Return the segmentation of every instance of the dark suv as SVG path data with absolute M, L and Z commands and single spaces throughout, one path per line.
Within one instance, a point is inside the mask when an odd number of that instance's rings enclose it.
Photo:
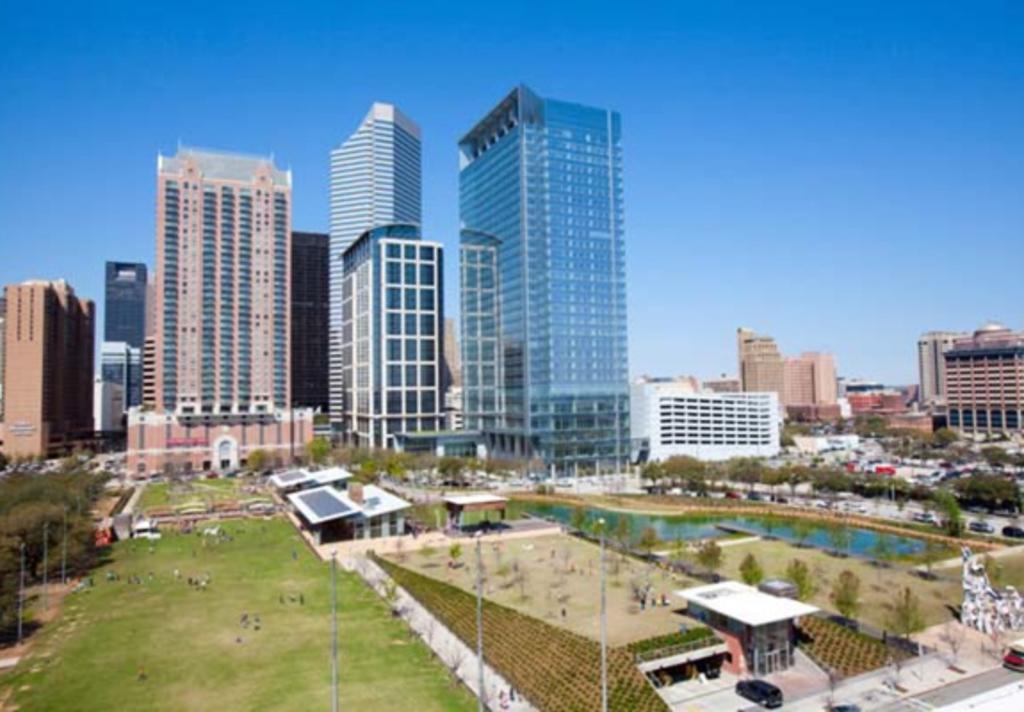
M 735 693 L 766 708 L 777 708 L 783 705 L 783 693 L 777 686 L 762 680 L 743 680 L 736 683 Z
M 1002 530 L 1002 535 L 1007 537 L 1016 538 L 1024 538 L 1024 528 L 1014 525 L 1007 525 Z

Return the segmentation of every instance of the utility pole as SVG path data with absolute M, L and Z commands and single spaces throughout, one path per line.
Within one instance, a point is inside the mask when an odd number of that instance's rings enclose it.
M 482 570 L 481 539 L 481 535 L 479 531 L 476 535 L 477 583 L 477 645 L 478 667 L 478 712 L 485 712 L 485 703 L 483 641 L 482 598 L 482 587 L 483 583 Z
M 45 521 L 43 528 L 43 608 L 44 612 L 48 611 L 48 535 L 49 521 Z
M 61 577 L 62 585 L 66 585 L 67 581 L 66 571 L 67 557 L 67 538 L 68 534 L 67 519 L 67 506 L 65 505 L 63 513 L 63 534 L 62 549 L 61 572 Z
M 607 712 L 608 708 L 607 681 L 607 642 L 606 619 L 606 587 L 605 564 L 605 533 L 606 523 L 604 518 L 599 518 L 598 523 L 600 530 L 600 649 L 601 671 L 601 712 Z
M 23 635 L 23 620 L 25 577 L 25 544 L 23 540 L 20 545 L 20 567 L 19 586 L 18 609 L 18 615 L 17 638 L 19 645 L 22 641 Z
M 338 679 L 338 630 L 337 607 L 337 554 L 333 552 L 331 566 L 332 590 L 332 594 L 331 598 L 332 602 L 332 712 L 339 712 Z

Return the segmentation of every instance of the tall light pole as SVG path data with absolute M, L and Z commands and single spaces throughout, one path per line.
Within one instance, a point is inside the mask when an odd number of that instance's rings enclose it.
M 476 584 L 477 602 L 477 645 L 478 667 L 478 711 L 484 712 L 485 708 L 484 669 L 483 646 L 482 587 L 483 586 L 481 544 L 481 532 L 478 531 L 475 536 L 476 540 L 477 578 Z
M 607 712 L 608 708 L 607 683 L 607 641 L 606 618 L 606 587 L 605 564 L 605 533 L 606 523 L 604 518 L 600 518 L 597 523 L 600 530 L 600 650 L 601 672 L 601 712 Z
M 45 521 L 43 528 L 43 608 L 44 612 L 48 610 L 48 536 L 49 521 Z
M 338 656 L 338 630 L 337 607 L 337 555 L 335 551 L 332 555 L 331 569 L 332 589 L 331 599 L 332 606 L 332 712 L 339 712 L 339 698 L 338 687 L 339 683 Z
M 25 593 L 24 595 L 25 581 L 25 544 L 23 540 L 20 545 L 20 567 L 19 586 L 18 609 L 18 616 L 17 637 L 19 645 L 22 641 L 23 635 L 23 616 Z
M 63 513 L 63 534 L 62 549 L 61 572 L 61 577 L 62 585 L 66 585 L 67 581 L 66 575 L 67 553 L 67 537 L 68 533 L 67 522 L 67 506 L 65 505 Z

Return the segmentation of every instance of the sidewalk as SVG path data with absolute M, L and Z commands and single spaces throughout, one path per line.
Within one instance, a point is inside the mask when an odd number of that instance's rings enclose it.
M 476 653 L 466 645 L 402 588 L 398 588 L 395 606 L 407 623 L 437 655 L 441 662 L 450 670 L 477 696 L 479 686 L 479 670 Z M 517 692 L 515 702 L 501 706 L 499 696 L 504 690 L 506 698 L 512 685 L 488 665 L 484 665 L 485 708 L 493 710 L 509 710 L 513 712 L 530 712 L 536 709 Z M 379 595 L 383 596 L 385 583 L 391 579 L 375 563 L 365 558 L 349 558 L 342 563 L 346 569 L 358 573 Z
M 992 651 L 992 643 L 982 633 L 957 625 L 948 629 L 945 625 L 934 626 L 914 637 L 919 643 L 936 648 L 937 652 L 919 658 L 903 666 L 896 683 L 894 668 L 886 667 L 840 682 L 834 693 L 834 704 L 857 704 L 864 712 L 885 708 L 901 701 L 944 686 L 961 681 L 999 667 L 1000 663 Z M 803 712 L 819 712 L 827 707 L 830 695 L 827 691 L 788 703 L 786 708 Z M 953 671 L 950 667 L 952 657 L 947 640 L 951 637 L 960 642 L 955 665 L 964 672 Z M 900 689 L 894 687 L 894 681 Z

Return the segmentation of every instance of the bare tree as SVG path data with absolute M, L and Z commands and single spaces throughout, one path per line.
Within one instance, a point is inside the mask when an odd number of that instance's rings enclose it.
M 949 649 L 949 665 L 954 668 L 958 662 L 960 651 L 965 641 L 965 636 L 962 625 L 950 619 L 945 625 L 938 639 Z

